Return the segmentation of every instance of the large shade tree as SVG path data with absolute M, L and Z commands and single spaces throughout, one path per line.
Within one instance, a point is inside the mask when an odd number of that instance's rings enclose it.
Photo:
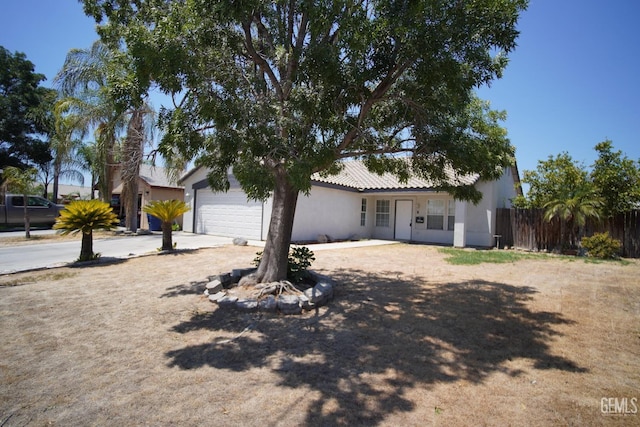
M 584 193 L 586 188 L 591 188 L 588 172 L 584 165 L 573 159 L 569 153 L 563 152 L 555 156 L 550 156 L 545 160 L 539 160 L 535 170 L 524 170 L 522 182 L 530 186 L 526 196 L 519 196 L 514 202 L 515 206 L 521 208 L 544 208 L 549 202 L 571 198 L 570 194 Z
M 13 166 L 23 168 L 44 164 L 52 160 L 46 138 L 39 137 L 47 134 L 51 129 L 45 119 L 55 99 L 55 91 L 39 86 L 46 76 L 35 72 L 34 64 L 28 60 L 24 54 L 19 52 L 12 53 L 0 45 L 0 169 L 6 166 Z
M 28 240 L 31 236 L 30 231 L 30 219 L 28 207 L 29 194 L 30 195 L 37 191 L 37 185 L 36 180 L 37 170 L 34 168 L 20 169 L 14 166 L 8 166 L 3 169 L 1 177 L 2 179 L 2 184 L 0 187 L 0 197 L 4 197 L 4 192 L 7 190 L 23 195 L 23 207 L 25 232 L 25 236 Z
M 447 189 L 445 170 L 448 166 L 460 174 L 477 173 L 481 179 L 496 179 L 505 167 L 512 164 L 514 151 L 498 121 L 504 117 L 473 97 L 473 89 L 500 77 L 507 62 L 506 55 L 515 48 L 517 18 L 527 5 L 527 0 L 442 0 L 400 1 L 393 0 L 337 1 L 306 0 L 242 1 L 83 0 L 85 12 L 101 23 L 98 30 L 103 41 L 113 46 L 125 46 L 136 70 L 129 89 L 144 94 L 153 84 L 176 97 L 174 107 L 160 113 L 165 132 L 160 149 L 193 159 L 210 170 L 209 183 L 215 191 L 229 188 L 227 173 L 229 166 L 249 197 L 260 199 L 273 195 L 273 209 L 263 256 L 256 275 L 259 282 L 285 279 L 288 252 L 298 193 L 309 191 L 313 172 L 336 172 L 342 158 L 363 158 L 372 171 L 390 171 L 405 180 L 410 172 L 433 179 Z M 448 188 L 457 197 L 477 201 L 481 195 L 471 187 Z M 411 163 L 397 157 L 403 154 L 411 156 Z
M 593 166 L 591 177 L 597 192 L 603 203 L 604 215 L 609 216 L 630 211 L 640 207 L 640 163 L 630 159 L 619 150 L 613 152 L 613 143 L 608 139 L 594 146 L 599 155 Z

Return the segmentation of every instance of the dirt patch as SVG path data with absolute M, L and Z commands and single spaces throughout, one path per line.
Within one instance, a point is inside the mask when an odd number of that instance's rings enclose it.
M 418 245 L 395 245 L 317 252 L 313 269 L 337 279 L 336 298 L 329 306 L 296 317 L 222 311 L 202 295 L 208 276 L 251 265 L 256 248 L 231 246 L 194 252 L 136 258 L 119 264 L 50 270 L 50 275 L 22 273 L 0 277 L 0 294 L 0 425 L 419 425 L 638 425 L 640 415 L 603 415 L 601 398 L 640 399 L 640 294 L 638 290 L 639 262 L 594 264 L 560 259 L 531 259 L 500 265 L 450 266 L 436 248 Z

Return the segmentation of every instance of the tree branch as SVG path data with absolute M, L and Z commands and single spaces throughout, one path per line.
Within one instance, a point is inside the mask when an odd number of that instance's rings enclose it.
M 272 69 L 268 63 L 255 49 L 251 34 L 251 20 L 242 24 L 245 36 L 245 46 L 251 58 L 254 62 L 269 78 L 278 96 L 278 98 L 281 102 L 285 99 L 281 85 Z
M 362 124 L 370 112 L 370 111 L 374 104 L 383 99 L 388 91 L 409 66 L 411 62 L 407 61 L 402 64 L 398 64 L 390 70 L 382 81 L 375 88 L 362 106 L 358 115 L 357 123 L 345 136 L 341 144 L 337 147 L 336 151 L 338 155 L 350 145 L 357 137 L 361 132 Z

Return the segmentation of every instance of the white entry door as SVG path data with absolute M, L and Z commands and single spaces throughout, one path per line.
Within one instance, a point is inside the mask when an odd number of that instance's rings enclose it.
M 396 240 L 411 240 L 412 221 L 413 211 L 413 203 L 409 200 L 397 200 L 395 208 L 395 230 L 394 235 Z

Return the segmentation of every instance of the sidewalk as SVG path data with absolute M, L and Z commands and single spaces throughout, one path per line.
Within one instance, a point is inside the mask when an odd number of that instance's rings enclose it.
M 178 247 L 184 248 L 186 247 L 191 248 L 199 244 L 199 247 L 211 247 L 229 244 L 233 244 L 234 238 L 228 237 L 189 233 L 190 232 L 174 232 L 173 239 L 180 242 Z M 292 244 L 292 246 L 306 246 L 313 251 L 341 249 L 385 245 L 400 243 L 395 241 L 371 239 L 367 240 L 336 242 L 326 243 L 316 243 L 304 245 L 296 245 Z M 248 240 L 246 245 L 251 246 L 264 248 L 266 241 L 252 240 Z

